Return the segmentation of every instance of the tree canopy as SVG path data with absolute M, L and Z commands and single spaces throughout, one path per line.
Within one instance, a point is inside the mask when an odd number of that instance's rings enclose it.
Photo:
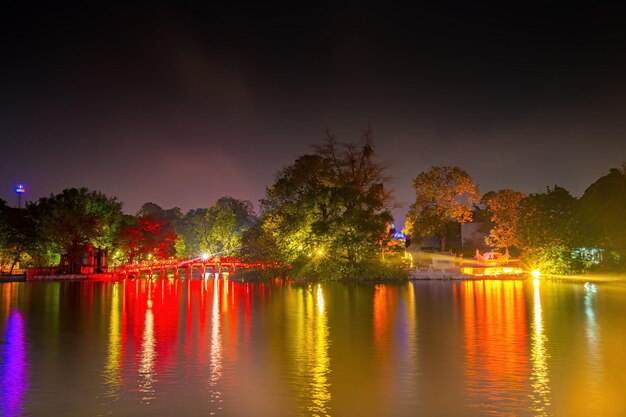
M 177 237 L 171 224 L 166 220 L 156 218 L 149 216 L 134 218 L 129 216 L 124 225 L 121 227 L 117 237 L 116 246 L 122 250 L 124 261 L 130 263 L 141 261 L 156 260 L 169 258 L 175 254 L 175 244 Z
M 90 191 L 85 188 L 70 188 L 62 191 L 61 193 L 40 199 L 37 205 L 38 213 L 39 230 L 43 238 L 50 243 L 55 251 L 67 257 L 69 263 L 68 272 L 76 272 L 78 262 L 87 244 L 92 244 L 96 247 L 104 247 L 110 245 L 113 241 L 116 230 L 116 222 L 121 218 L 121 203 L 97 191 Z
M 572 255 L 572 250 L 578 247 L 579 236 L 579 229 L 577 219 L 578 200 L 562 187 L 555 186 L 544 193 L 531 194 L 520 202 L 519 207 L 518 242 L 529 264 L 533 268 L 541 266 L 544 271 L 554 273 L 568 273 L 576 269 L 575 260 Z
M 518 231 L 518 226 L 520 217 L 519 208 L 519 204 L 525 197 L 523 193 L 505 189 L 492 194 L 486 198 L 486 203 L 493 226 L 488 235 L 485 239 L 485 243 L 492 248 L 508 250 L 510 247 L 519 246 Z
M 472 221 L 472 206 L 480 200 L 478 188 L 468 173 L 459 167 L 443 166 L 433 166 L 427 171 L 421 172 L 413 181 L 416 197 L 415 203 L 411 205 L 407 216 L 412 226 L 412 234 L 418 237 L 425 238 L 431 236 L 439 236 L 442 251 L 445 251 L 446 243 L 446 227 L 451 220 L 461 223 Z
M 267 254 L 293 265 L 296 273 L 313 275 L 322 273 L 339 277 L 354 277 L 362 273 L 367 264 L 376 260 L 380 245 L 380 239 L 385 233 L 386 226 L 391 220 L 392 197 L 385 186 L 385 165 L 376 160 L 371 131 L 367 131 L 359 143 L 339 143 L 332 134 L 328 133 L 325 143 L 314 147 L 315 153 L 302 155 L 279 173 L 277 181 L 266 190 L 266 197 L 262 201 L 261 224 L 250 234 L 255 236 L 256 242 L 263 241 L 268 250 Z
M 28 203 L 25 209 L 9 207 L 0 199 L 0 266 L 9 267 L 9 272 L 12 272 L 14 267 L 20 260 L 24 254 L 35 257 L 41 239 L 39 235 L 33 211 L 34 206 Z
M 188 256 L 199 256 L 204 253 L 216 256 L 233 256 L 240 253 L 243 233 L 255 222 L 256 218 L 252 204 L 248 201 L 242 201 L 228 196 L 219 198 L 214 205 L 207 209 L 198 209 L 189 211 L 184 218 L 184 229 L 182 233 L 184 241 L 184 250 Z
M 611 169 L 609 173 L 599 179 L 587 188 L 580 200 L 581 225 L 583 232 L 583 244 L 588 247 L 601 249 L 606 252 L 605 257 L 607 261 L 615 266 L 626 265 L 626 164 L 620 169 Z

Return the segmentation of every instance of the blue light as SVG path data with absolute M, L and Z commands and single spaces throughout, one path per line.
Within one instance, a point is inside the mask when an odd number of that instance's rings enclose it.
M 23 184 L 17 184 L 15 190 L 15 192 L 19 194 L 27 192 L 26 191 L 26 189 Z

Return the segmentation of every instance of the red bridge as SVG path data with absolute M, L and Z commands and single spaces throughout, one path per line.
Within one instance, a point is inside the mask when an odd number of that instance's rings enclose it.
M 277 263 L 257 262 L 248 262 L 240 258 L 232 257 L 216 257 L 212 258 L 198 258 L 182 260 L 178 259 L 174 259 L 133 264 L 117 268 L 112 272 L 115 277 L 122 278 L 139 278 L 143 273 L 149 278 L 154 278 L 154 274 L 161 278 L 166 278 L 173 274 L 174 278 L 184 278 L 191 279 L 195 277 L 205 278 L 210 275 L 217 278 L 224 274 L 233 275 L 237 269 L 243 269 L 250 270 L 253 268 L 259 268 L 264 270 L 270 268 L 276 269 L 280 267 Z

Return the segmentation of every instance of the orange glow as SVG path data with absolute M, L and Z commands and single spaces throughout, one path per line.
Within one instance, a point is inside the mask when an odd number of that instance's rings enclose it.
M 466 281 L 461 284 L 461 294 L 463 305 L 465 344 L 465 372 L 467 393 L 474 404 L 489 404 L 493 407 L 504 398 L 518 397 L 521 405 L 528 392 L 527 380 L 529 359 L 526 345 L 527 337 L 527 321 L 522 281 L 498 281 Z M 480 411 L 488 415 L 493 410 L 483 410 Z
M 524 272 L 521 268 L 517 268 L 501 266 L 492 266 L 484 267 L 462 267 L 461 271 L 463 274 L 475 276 L 479 277 L 486 276 L 486 277 L 506 275 L 519 275 Z
M 387 308 L 388 287 L 384 285 L 376 285 L 375 290 L 373 304 L 373 312 L 374 316 L 373 318 L 375 345 L 378 349 L 383 350 L 389 342 L 388 307 Z

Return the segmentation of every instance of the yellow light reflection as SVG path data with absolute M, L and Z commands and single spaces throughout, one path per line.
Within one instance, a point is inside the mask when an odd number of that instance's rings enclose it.
M 120 376 L 121 337 L 120 336 L 120 310 L 119 281 L 113 284 L 111 305 L 108 349 L 107 360 L 104 375 L 105 384 L 109 387 L 108 394 L 114 397 L 118 396 L 121 383 Z
M 140 375 L 139 387 L 139 391 L 143 393 L 142 402 L 149 403 L 154 399 L 154 384 L 156 383 L 155 368 L 156 351 L 155 350 L 154 323 L 154 315 L 152 309 L 152 283 L 148 281 L 148 297 L 144 325 L 144 330 L 142 342 L 142 350 L 140 358 L 139 377 Z
M 289 338 L 286 342 L 293 353 L 293 383 L 292 387 L 300 407 L 298 415 L 324 416 L 331 415 L 328 404 L 331 399 L 330 388 L 328 377 L 330 370 L 329 344 L 328 340 L 329 334 L 326 305 L 323 290 L 320 284 L 315 287 L 298 288 L 289 293 L 295 298 L 290 304 L 292 308 L 292 324 L 289 328 Z
M 312 399 L 313 405 L 309 407 L 309 411 L 314 415 L 319 416 L 326 416 L 330 414 L 327 405 L 331 398 L 329 389 L 328 376 L 330 365 L 330 360 L 328 352 L 328 333 L 329 335 L 326 313 L 324 309 L 324 299 L 321 285 L 318 284 L 317 293 L 318 316 L 309 315 L 308 320 L 312 323 L 308 327 L 312 330 L 313 343 L 310 345 L 312 366 L 311 372 L 310 394 Z M 308 305 L 313 304 L 310 299 Z
M 531 343 L 531 362 L 532 370 L 530 379 L 532 388 L 531 400 L 534 402 L 531 407 L 536 416 L 548 416 L 548 411 L 547 409 L 550 405 L 550 399 L 551 395 L 549 381 L 550 383 L 547 361 L 548 357 L 545 344 L 547 340 L 543 327 L 543 318 L 540 293 L 540 282 L 537 278 L 533 280 L 534 295 L 533 299 L 534 309 L 534 318 L 532 326 Z
M 585 297 L 584 301 L 585 307 L 586 325 L 586 335 L 588 352 L 586 357 L 589 368 L 588 388 L 586 390 L 589 394 L 587 400 L 592 409 L 600 409 L 604 402 L 602 384 L 604 377 L 603 367 L 604 369 L 601 345 L 600 334 L 595 312 L 594 299 L 597 292 L 597 285 L 588 282 L 584 284 L 585 292 Z
M 318 284 L 317 293 L 317 300 L 318 310 L 320 314 L 323 314 L 324 310 L 324 301 L 323 294 L 321 286 L 321 284 Z

